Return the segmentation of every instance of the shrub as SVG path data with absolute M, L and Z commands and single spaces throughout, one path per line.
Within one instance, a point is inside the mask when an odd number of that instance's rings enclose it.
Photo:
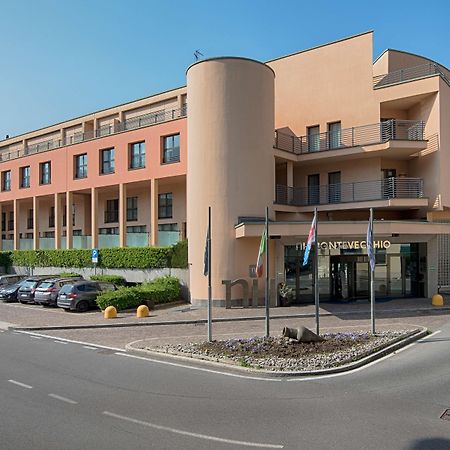
M 59 276 L 63 278 L 80 277 L 81 277 L 81 274 L 73 272 L 63 272 L 59 273 Z
M 109 282 L 114 284 L 118 286 L 125 286 L 126 284 L 126 280 L 124 277 L 117 275 L 96 275 L 89 277 L 92 279 L 90 280 L 98 281 Z
M 171 268 L 188 268 L 188 240 L 184 240 L 179 242 L 172 247 L 172 251 Z
M 109 306 L 113 306 L 118 310 L 136 307 L 142 304 L 146 304 L 151 307 L 156 304 L 166 303 L 180 299 L 180 287 L 179 280 L 174 277 L 167 276 L 156 279 L 153 281 L 137 287 L 126 288 L 124 287 L 116 291 L 111 291 L 100 294 L 96 300 L 98 306 L 103 310 Z
M 4 266 L 8 267 L 12 265 L 30 267 L 74 267 L 79 268 L 92 267 L 91 256 L 91 249 L 46 249 L 44 250 L 19 250 L 7 252 L 1 252 L 0 262 L 4 262 Z M 120 269 L 126 268 L 133 269 L 145 269 L 170 267 L 172 252 L 172 247 L 131 247 L 129 248 L 122 248 L 100 249 L 98 267 Z

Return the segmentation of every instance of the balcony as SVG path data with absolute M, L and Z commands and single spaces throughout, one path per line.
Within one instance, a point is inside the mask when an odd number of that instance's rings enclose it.
M 425 126 L 423 121 L 395 120 L 393 119 L 379 123 L 349 128 L 334 132 L 327 132 L 301 137 L 286 134 L 276 130 L 274 147 L 278 149 L 293 153 L 297 155 L 334 150 L 346 149 L 353 147 L 359 147 L 368 145 L 381 144 L 391 141 L 424 141 L 424 130 Z
M 302 207 L 307 206 L 329 205 L 355 203 L 360 202 L 384 201 L 389 205 L 396 202 L 388 202 L 397 199 L 410 200 L 423 199 L 420 204 L 416 205 L 417 202 L 405 202 L 412 206 L 424 206 L 428 203 L 424 198 L 423 189 L 423 180 L 418 178 L 394 177 L 380 180 L 334 184 L 297 188 L 280 185 L 276 185 L 276 204 Z
M 127 131 L 149 126 L 176 119 L 186 117 L 187 113 L 187 105 L 185 105 L 180 109 L 162 110 L 132 118 L 117 124 L 105 126 L 99 128 L 92 131 L 77 133 L 64 139 L 49 140 L 25 147 L 17 151 L 0 153 L 0 162 L 19 158 L 21 157 L 56 149 L 66 146 L 75 144 Z
M 373 85 L 374 89 L 380 88 L 400 83 L 407 81 L 411 81 L 436 75 L 439 75 L 450 87 L 450 81 L 443 71 L 442 71 L 437 63 L 429 63 L 427 64 L 405 68 L 386 74 L 375 76 L 373 79 Z

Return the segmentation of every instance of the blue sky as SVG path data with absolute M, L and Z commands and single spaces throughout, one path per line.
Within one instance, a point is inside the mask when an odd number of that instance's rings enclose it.
M 179 1 L 173 0 L 0 0 L 1 27 L 0 50 L 1 59 L 0 108 L 0 139 L 35 129 L 185 84 L 185 70 L 194 60 L 193 52 L 198 48 L 207 57 L 226 55 L 245 56 L 263 61 L 369 30 L 374 29 L 374 57 L 389 47 L 424 55 L 450 67 L 449 35 L 450 1 L 391 1 L 387 2 L 343 1 L 224 0 L 220 1 L 194 0 Z

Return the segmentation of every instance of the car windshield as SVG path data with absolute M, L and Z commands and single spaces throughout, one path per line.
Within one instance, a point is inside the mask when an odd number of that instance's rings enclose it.
M 33 280 L 26 280 L 21 286 L 21 287 L 26 288 L 31 288 L 35 287 L 38 282 L 39 281 Z
M 0 289 L 5 292 L 6 291 L 13 291 L 17 289 L 21 286 L 21 283 L 14 283 L 16 284 L 12 284 L 5 286 L 4 286 Z
M 39 285 L 38 289 L 46 289 L 51 287 L 55 284 L 52 282 L 43 282 Z

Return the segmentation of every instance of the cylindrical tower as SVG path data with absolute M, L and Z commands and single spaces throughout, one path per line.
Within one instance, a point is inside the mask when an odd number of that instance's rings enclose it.
M 207 298 L 207 278 L 203 274 L 204 251 L 207 228 L 207 207 L 212 206 L 212 291 L 215 304 L 223 304 L 225 297 L 225 288 L 221 281 L 248 277 L 248 264 L 256 262 L 259 241 L 238 243 L 235 234 L 235 226 L 241 217 L 264 217 L 266 207 L 273 205 L 275 176 L 273 148 L 274 128 L 274 71 L 262 62 L 242 58 L 224 57 L 201 61 L 190 66 L 187 73 L 188 123 L 187 219 L 188 245 L 189 254 L 191 303 L 203 303 Z

